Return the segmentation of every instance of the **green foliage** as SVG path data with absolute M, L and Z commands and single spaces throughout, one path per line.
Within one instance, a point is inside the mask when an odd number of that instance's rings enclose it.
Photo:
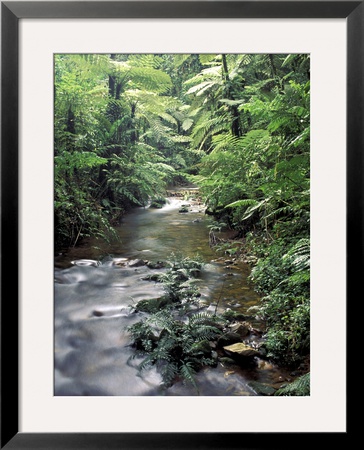
M 301 376 L 292 382 L 281 388 L 276 391 L 274 395 L 279 396 L 306 396 L 310 395 L 310 372 Z
M 91 235 L 106 239 L 113 235 L 113 227 L 129 208 L 148 205 L 152 199 L 164 198 L 167 185 L 187 180 L 197 184 L 208 212 L 214 216 L 217 224 L 236 230 L 245 243 L 245 251 L 258 259 L 250 278 L 263 296 L 260 313 L 268 323 L 267 349 L 273 359 L 296 363 L 309 349 L 310 219 L 310 57 L 306 54 L 161 54 L 111 54 L 95 55 L 59 54 L 54 57 L 55 89 L 54 109 L 55 247 L 75 245 L 83 238 Z M 197 262 L 175 260 L 164 275 L 165 296 L 183 311 L 196 301 L 198 294 L 194 278 L 200 271 Z M 173 379 L 177 372 L 190 379 L 195 366 L 188 361 L 181 367 L 172 363 L 165 368 L 166 379 Z M 236 255 L 242 250 L 236 246 L 221 246 L 221 250 Z M 220 229 L 215 223 L 210 230 L 210 238 Z
M 193 258 L 185 257 L 180 254 L 173 253 L 170 258 L 166 263 L 169 268 L 158 276 L 158 281 L 161 282 L 166 293 L 169 303 L 173 303 L 175 308 L 177 308 L 184 312 L 188 311 L 192 305 L 196 304 L 200 295 L 199 291 L 196 285 L 203 264 L 202 259 L 198 254 Z
M 266 315 L 276 313 L 275 317 L 270 316 L 268 330 L 266 337 L 265 347 L 267 351 L 267 356 L 278 362 L 291 366 L 295 366 L 302 361 L 308 355 L 310 346 L 310 312 L 309 303 L 306 298 L 286 295 L 271 294 L 269 297 L 264 298 L 264 305 L 261 312 Z
M 310 241 L 306 238 L 302 238 L 291 248 L 289 250 L 283 257 L 284 259 L 288 260 L 291 265 L 297 272 L 306 271 L 310 268 Z
M 84 237 L 97 234 L 107 237 L 113 224 L 126 210 L 136 205 L 146 205 L 151 197 L 163 196 L 167 185 L 180 175 L 177 171 L 196 161 L 196 155 L 188 151 L 189 137 L 178 133 L 185 117 L 183 101 L 168 95 L 172 87 L 171 78 L 163 68 L 164 58 L 152 54 L 124 55 L 78 55 L 64 54 L 55 56 L 55 223 L 56 247 L 75 245 Z M 180 151 L 182 155 L 174 161 L 174 155 Z M 105 224 L 108 231 L 104 233 Z
M 310 301 L 309 242 L 308 238 L 301 238 L 297 242 L 288 244 L 287 240 L 281 239 L 269 245 L 269 253 L 259 259 L 256 265 L 252 270 L 250 278 L 255 284 L 257 290 L 266 294 L 262 299 L 258 314 L 265 319 L 268 327 L 265 344 L 268 356 L 277 361 L 290 365 L 296 365 L 309 353 L 310 345 Z
M 209 341 L 215 340 L 221 334 L 216 318 L 206 313 L 199 313 L 189 316 L 185 321 L 175 320 L 170 311 L 162 310 L 127 328 L 137 349 L 135 356 L 140 356 L 144 358 L 139 367 L 140 372 L 155 365 L 161 374 L 164 387 L 169 387 L 176 381 L 180 379 L 193 385 L 198 390 L 194 375 L 200 369 L 204 366 L 216 366 L 216 361 L 213 357 Z
M 57 178 L 61 174 L 65 176 L 68 175 L 73 175 L 75 171 L 80 170 L 89 170 L 100 166 L 106 163 L 108 159 L 103 158 L 92 152 L 81 152 L 69 153 L 65 152 L 60 155 L 55 156 L 55 160 L 56 176 Z
M 159 209 L 163 207 L 166 203 L 167 202 L 165 198 L 163 197 L 158 197 L 156 198 L 152 198 L 150 205 L 150 208 L 155 208 Z
M 199 295 L 197 288 L 192 283 L 202 267 L 202 261 L 198 255 L 193 258 L 184 257 L 179 254 L 172 254 L 170 259 L 167 263 L 169 269 L 158 277 L 158 281 L 162 283 L 167 295 L 159 299 L 143 300 L 136 305 L 135 309 L 150 314 L 128 328 L 131 337 L 136 351 L 133 357 L 142 357 L 143 361 L 139 365 L 139 370 L 143 371 L 155 365 L 161 374 L 164 386 L 169 387 L 176 381 L 180 379 L 191 384 L 198 390 L 194 374 L 205 365 L 215 366 L 216 362 L 212 355 L 212 348 L 208 342 L 216 340 L 221 333 L 220 326 L 226 320 L 204 312 L 191 312 L 191 308 Z
M 205 156 L 200 160 L 198 174 L 192 178 L 201 188 L 201 193 L 210 213 L 214 214 L 216 222 L 224 222 L 239 232 L 239 236 L 245 239 L 245 252 L 259 258 L 250 278 L 263 297 L 259 313 L 267 323 L 266 347 L 270 357 L 286 364 L 297 364 L 309 351 L 310 323 L 309 319 L 310 273 L 309 268 L 310 219 L 310 64 L 308 55 L 263 55 L 226 55 L 210 55 L 202 60 L 205 67 L 200 73 L 186 81 L 187 94 L 193 99 L 187 128 L 191 131 L 191 145 L 198 149 L 205 149 Z M 211 227 L 210 234 L 220 230 Z M 217 248 L 229 249 L 221 243 Z
M 92 195 L 92 192 L 82 191 L 77 183 L 73 182 L 67 182 L 59 178 L 55 178 L 54 203 L 55 225 L 55 248 L 70 247 L 74 247 L 82 239 L 91 235 L 109 242 L 118 240 L 117 234 L 109 222 L 107 215 Z

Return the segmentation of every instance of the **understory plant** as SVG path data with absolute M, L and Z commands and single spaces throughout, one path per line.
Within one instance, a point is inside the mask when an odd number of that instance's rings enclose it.
M 183 320 L 176 320 L 170 309 L 162 309 L 162 310 L 133 325 L 128 328 L 134 342 L 136 351 L 133 357 L 143 357 L 142 361 L 137 368 L 141 371 L 156 366 L 162 378 L 163 386 L 168 387 L 180 379 L 193 385 L 198 393 L 198 387 L 195 380 L 195 373 L 204 366 L 213 366 L 217 364 L 217 358 L 213 357 L 210 341 L 214 340 L 222 333 L 218 327 L 216 318 L 204 312 L 195 313 Z
M 292 245 L 283 240 L 277 240 L 270 244 L 269 253 L 260 259 L 252 270 L 250 278 L 255 284 L 257 290 L 263 295 L 259 309 L 259 315 L 266 321 L 267 329 L 265 344 L 267 356 L 278 362 L 291 366 L 296 366 L 308 357 L 310 349 L 310 263 L 309 240 L 305 238 L 301 238 Z
M 310 373 L 306 373 L 295 380 L 291 383 L 277 390 L 274 395 L 277 396 L 306 396 L 310 395 Z
M 197 281 L 196 277 L 200 272 L 202 265 L 202 260 L 197 256 L 193 258 L 184 257 L 172 253 L 171 259 L 167 262 L 169 269 L 158 277 L 158 281 L 162 283 L 165 290 L 166 295 L 160 299 L 142 300 L 136 307 L 136 311 L 145 311 L 148 315 L 132 325 L 127 329 L 131 336 L 135 350 L 133 358 L 139 357 L 143 358 L 138 367 L 140 373 L 154 365 L 161 375 L 163 387 L 169 387 L 178 380 L 191 383 L 198 392 L 198 388 L 194 376 L 198 370 L 205 366 L 213 366 L 217 364 L 217 358 L 213 356 L 212 348 L 210 342 L 216 340 L 221 333 L 221 324 L 226 321 L 214 315 L 204 312 L 197 312 L 192 309 L 196 304 L 200 293 L 193 282 Z

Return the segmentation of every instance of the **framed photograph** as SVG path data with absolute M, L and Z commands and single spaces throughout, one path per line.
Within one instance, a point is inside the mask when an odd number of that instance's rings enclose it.
M 356 298 L 363 268 L 363 146 L 364 6 L 362 1 L 132 1 L 4 1 L 1 7 L 1 448 L 117 448 L 121 449 L 254 448 L 288 447 L 292 442 L 348 444 L 347 328 L 349 299 Z M 234 264 L 249 263 L 249 245 L 272 246 L 283 240 L 293 225 L 301 239 L 284 252 L 274 247 L 287 265 L 284 279 L 271 270 L 256 269 L 254 279 L 274 297 L 263 312 L 283 317 L 270 322 L 271 344 L 261 346 L 259 324 L 268 318 L 246 314 L 256 307 L 248 287 L 235 277 Z M 296 342 L 306 342 L 306 353 L 292 371 L 280 372 L 265 354 L 292 364 Z M 284 294 L 267 286 L 280 283 L 295 289 L 295 315 L 282 314 Z M 195 283 L 202 266 L 191 256 L 205 251 L 202 242 L 188 239 L 203 230 L 210 268 Z M 121 239 L 106 249 L 92 237 L 100 232 L 102 242 L 123 224 Z M 292 340 L 282 351 L 279 326 L 289 323 Z M 183 264 L 172 251 L 189 250 Z M 166 186 L 155 181 L 169 179 L 167 199 L 160 196 Z M 240 383 L 240 372 L 246 365 L 250 378 Z M 203 200 L 196 194 L 194 181 L 203 187 Z M 127 206 L 140 206 L 136 214 L 125 214 Z M 236 303 L 235 290 L 251 309 Z M 214 292 L 209 283 L 227 279 Z M 212 260 L 209 252 L 214 247 L 222 257 Z M 215 312 L 206 323 L 205 309 Z M 250 219 L 258 213 L 259 229 Z M 86 248 L 78 245 L 83 238 L 91 244 Z M 204 371 L 199 371 L 197 360 L 204 360 Z M 233 245 L 229 232 L 238 229 Z M 303 290 L 310 293 L 308 310 Z M 205 226 L 211 215 L 219 220 Z M 221 214 L 221 204 L 231 215 Z M 257 377 L 256 365 L 265 375 Z

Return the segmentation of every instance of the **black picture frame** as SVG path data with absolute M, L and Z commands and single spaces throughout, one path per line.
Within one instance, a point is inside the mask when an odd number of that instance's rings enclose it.
M 11 449 L 113 449 L 218 449 L 282 448 L 300 445 L 320 444 L 329 445 L 331 441 L 339 446 L 347 445 L 352 432 L 347 419 L 347 431 L 335 433 L 124 433 L 19 433 L 19 393 L 18 389 L 19 368 L 18 355 L 19 334 L 18 315 L 19 275 L 16 269 L 19 261 L 19 205 L 18 100 L 18 20 L 25 18 L 49 19 L 54 18 L 258 18 L 320 18 L 324 19 L 343 18 L 347 21 L 347 221 L 347 269 L 346 273 L 347 291 L 347 310 L 349 319 L 348 304 L 355 301 L 363 273 L 363 211 L 364 189 L 363 183 L 364 115 L 363 85 L 364 81 L 364 1 L 206 1 L 94 1 L 90 2 L 48 1 L 1 1 L 1 254 L 1 435 L 0 448 Z

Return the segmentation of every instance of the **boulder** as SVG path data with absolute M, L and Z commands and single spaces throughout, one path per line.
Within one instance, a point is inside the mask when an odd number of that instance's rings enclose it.
M 166 296 L 161 296 L 163 297 L 149 299 L 141 300 L 139 301 L 135 307 L 135 311 L 138 312 L 155 313 L 159 311 L 161 309 L 165 307 L 170 303 L 170 299 Z
M 163 268 L 165 267 L 165 263 L 162 261 L 148 261 L 146 264 L 148 268 L 153 269 L 158 269 Z
M 239 336 L 243 338 L 249 335 L 250 333 L 250 326 L 246 323 L 242 322 L 244 323 L 237 323 L 230 326 L 231 331 L 238 334 Z
M 228 332 L 219 337 L 219 338 L 217 342 L 217 346 L 221 348 L 233 344 L 241 342 L 241 336 L 237 333 L 232 332 Z
M 159 282 L 161 281 L 161 274 L 150 274 L 144 277 L 142 277 L 142 280 L 148 281 L 152 281 Z
M 232 309 L 228 308 L 222 314 L 225 319 L 230 321 L 239 320 L 244 320 L 248 317 L 247 316 L 239 312 L 231 310 Z
M 147 263 L 143 260 L 139 259 L 134 259 L 136 260 L 130 260 L 128 264 L 129 267 L 138 267 L 143 266 Z
M 120 267 L 125 267 L 127 265 L 128 261 L 128 259 L 126 258 L 114 258 L 112 262 L 112 265 Z
M 260 356 L 260 352 L 255 349 L 244 343 L 240 342 L 234 344 L 222 347 L 227 355 L 233 358 L 251 358 L 255 356 Z
M 168 201 L 164 198 L 156 198 L 151 201 L 150 208 L 155 208 L 159 209 L 163 207 L 167 202 Z

